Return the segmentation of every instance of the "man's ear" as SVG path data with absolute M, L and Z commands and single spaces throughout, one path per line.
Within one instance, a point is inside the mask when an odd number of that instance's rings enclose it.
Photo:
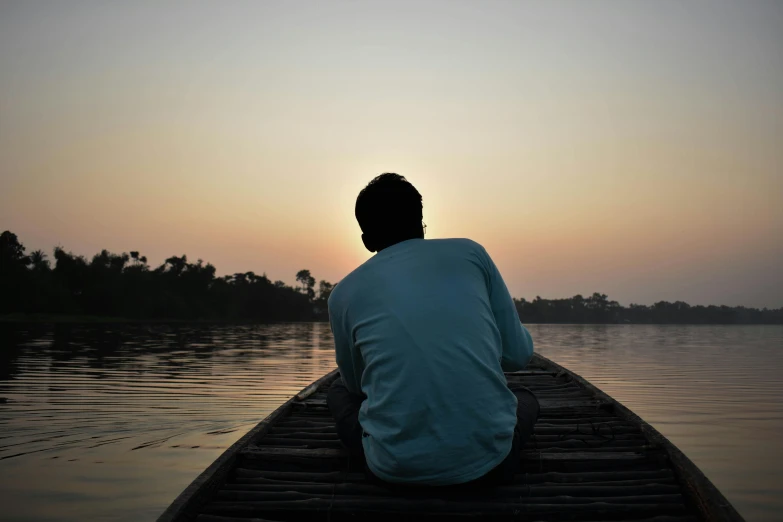
M 377 248 L 373 245 L 372 240 L 368 238 L 366 234 L 362 234 L 361 238 L 364 245 L 370 252 L 376 252 Z

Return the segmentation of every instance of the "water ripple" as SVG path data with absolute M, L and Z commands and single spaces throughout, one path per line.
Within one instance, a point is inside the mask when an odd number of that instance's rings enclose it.
M 188 483 L 234 441 L 293 394 L 334 367 L 333 341 L 327 323 L 241 326 L 109 326 L 1 327 L 0 332 L 0 497 L 4 519 L 58 521 L 80 519 L 129 520 L 154 519 Z M 531 325 L 537 350 L 594 382 L 657 427 L 702 468 L 748 520 L 774 520 L 783 509 L 783 447 L 779 434 L 783 429 L 783 380 L 783 327 L 735 326 Z
M 129 520 L 152 519 L 205 467 L 247 430 L 299 390 L 334 367 L 332 340 L 328 325 L 322 323 L 255 326 L 224 326 L 202 327 L 138 326 L 95 328 L 69 326 L 29 329 L 4 326 L 0 334 L 0 479 L 0 501 L 5 507 L 3 516 L 15 520 L 55 520 L 94 519 Z

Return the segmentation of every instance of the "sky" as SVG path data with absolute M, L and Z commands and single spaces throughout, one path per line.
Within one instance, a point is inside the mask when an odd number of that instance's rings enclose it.
M 220 274 L 251 271 L 294 284 L 297 270 L 308 268 L 316 278 L 336 282 L 372 255 L 362 246 L 353 210 L 357 193 L 377 174 L 394 171 L 407 177 L 422 193 L 428 238 L 468 237 L 484 245 L 497 264 L 513 296 L 556 298 L 602 291 L 622 304 L 683 300 L 690 303 L 782 307 L 783 298 L 783 2 L 566 1 L 315 1 L 133 2 L 0 0 L 0 230 L 13 230 L 29 250 L 61 247 L 89 257 L 104 248 L 114 252 L 138 250 L 155 266 L 173 254 L 212 262 Z

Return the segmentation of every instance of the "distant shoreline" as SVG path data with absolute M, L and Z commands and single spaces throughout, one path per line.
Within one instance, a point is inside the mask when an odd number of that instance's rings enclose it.
M 42 324 L 48 323 L 63 324 L 259 324 L 282 323 L 311 322 L 325 322 L 325 319 L 278 321 L 268 321 L 233 319 L 182 319 L 111 317 L 89 315 L 67 314 L 27 314 L 16 313 L 12 314 L 0 315 L 0 323 L 19 323 Z
M 0 315 L 0 324 L 88 324 L 92 325 L 109 324 L 148 324 L 207 325 L 212 324 L 221 325 L 242 324 L 246 325 L 259 324 L 329 322 L 327 318 L 320 318 L 304 320 L 273 320 L 269 321 L 233 319 L 178 319 L 109 317 L 90 315 L 66 314 L 27 314 L 15 313 L 11 314 Z M 688 323 L 666 322 L 653 323 L 649 322 L 555 322 L 521 321 L 525 324 L 570 325 L 615 325 L 619 326 L 630 325 L 654 325 L 663 326 L 667 325 L 686 326 L 750 326 L 781 325 L 777 323 Z
M 0 312 L 0 323 L 133 324 L 264 324 L 280 322 L 307 322 L 328 320 L 328 300 L 335 285 L 323 279 L 316 284 L 316 279 L 307 268 L 296 272 L 297 287 L 250 271 L 218 277 L 214 266 L 199 259 L 196 263 L 188 262 L 187 256 L 172 256 L 156 268 L 149 266 L 146 256 L 137 251 L 114 254 L 105 249 L 90 259 L 55 247 L 53 267 L 46 253 L 40 250 L 25 254 L 25 248 L 14 233 L 6 230 L 0 234 Z M 710 305 L 691 305 L 682 301 L 660 301 L 650 305 L 632 304 L 624 306 L 599 291 L 585 296 L 580 294 L 564 298 L 513 299 L 513 304 L 523 324 L 783 324 L 783 309 L 759 309 L 740 306 Z

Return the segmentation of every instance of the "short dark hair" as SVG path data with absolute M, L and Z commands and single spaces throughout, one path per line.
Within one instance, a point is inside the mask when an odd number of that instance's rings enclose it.
M 358 195 L 355 208 L 355 216 L 364 234 L 371 234 L 379 238 L 385 237 L 394 238 L 421 227 L 422 213 L 422 197 L 415 187 L 402 176 L 395 173 L 383 173 L 372 180 Z

